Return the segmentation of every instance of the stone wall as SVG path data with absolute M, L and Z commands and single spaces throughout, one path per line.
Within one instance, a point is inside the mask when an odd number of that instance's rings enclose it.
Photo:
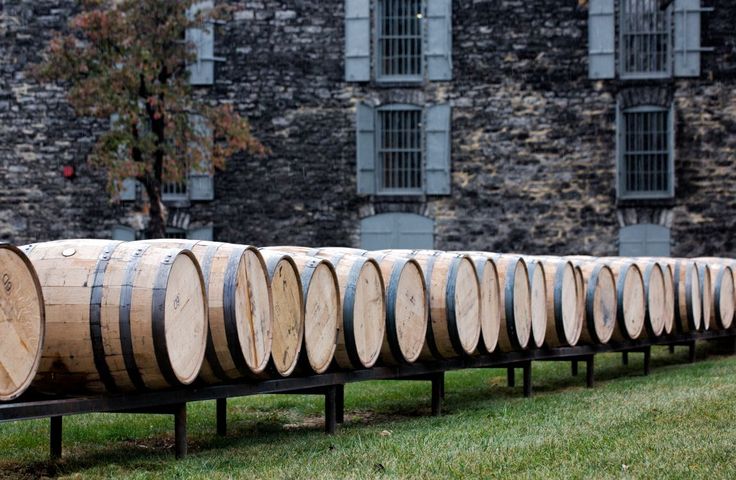
M 436 247 L 446 249 L 484 249 L 538 253 L 568 253 L 615 254 L 620 225 L 651 222 L 671 225 L 676 255 L 705 254 L 736 255 L 736 243 L 731 239 L 736 215 L 735 129 L 736 125 L 736 1 L 707 1 L 717 12 L 703 17 L 703 44 L 716 50 L 703 55 L 701 78 L 644 83 L 587 80 L 587 11 L 574 0 L 455 0 L 453 14 L 454 80 L 386 90 L 371 84 L 348 84 L 343 81 L 343 0 L 265 0 L 237 2 L 242 10 L 217 32 L 216 54 L 228 60 L 217 66 L 216 85 L 197 90 L 215 102 L 229 102 L 251 120 L 254 132 L 272 152 L 265 158 L 237 155 L 215 179 L 216 201 L 194 204 L 187 210 L 193 226 L 213 224 L 217 240 L 262 244 L 358 245 L 360 218 L 377 211 L 421 212 L 436 220 Z M 106 179 L 85 165 L 85 157 L 103 125 L 74 117 L 60 88 L 35 84 L 23 73 L 55 31 L 63 28 L 76 3 L 69 0 L 5 0 L 3 25 L 0 30 L 0 132 L 0 239 L 21 243 L 61 237 L 109 236 L 112 225 L 135 221 L 135 205 L 112 203 L 100 194 Z M 453 106 L 453 193 L 447 197 L 387 198 L 359 197 L 355 192 L 355 104 L 364 98 L 384 103 L 395 101 L 450 101 Z M 615 100 L 633 90 L 661 90 L 676 101 L 676 197 L 674 202 L 617 204 L 615 172 Z M 73 180 L 62 179 L 60 166 L 75 163 L 78 173 Z

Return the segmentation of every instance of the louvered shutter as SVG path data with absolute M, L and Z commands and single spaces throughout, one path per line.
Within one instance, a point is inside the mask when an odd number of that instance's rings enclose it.
M 427 51 L 426 55 L 428 74 L 428 79 L 432 81 L 452 80 L 452 0 L 427 0 Z
M 357 182 L 357 186 L 358 194 L 362 194 L 371 195 L 376 193 L 376 125 L 375 108 L 364 103 L 359 103 L 357 107 L 356 129 L 357 145 L 356 144 Z
M 344 6 L 345 10 L 345 80 L 349 82 L 361 82 L 370 80 L 370 73 L 371 61 L 370 57 L 371 43 L 370 0 L 345 0 Z
M 439 104 L 427 108 L 425 114 L 426 158 L 426 194 L 443 195 L 450 194 L 451 188 L 451 110 L 450 104 Z
M 133 178 L 126 178 L 122 183 L 122 187 L 119 193 L 119 197 L 118 197 L 120 201 L 135 201 L 137 198 L 137 186 L 138 182 Z
M 134 229 L 126 226 L 119 225 L 112 227 L 112 239 L 122 241 L 136 241 L 136 233 Z
M 681 77 L 696 77 L 700 75 L 701 29 L 701 9 L 700 0 L 675 0 L 674 5 L 674 75 Z
M 399 249 L 434 249 L 434 220 L 420 215 L 408 213 L 385 213 L 365 218 L 361 222 L 361 248 L 368 250 Z
M 610 79 L 615 77 L 615 17 L 614 0 L 589 0 L 588 28 L 589 46 L 589 79 Z
M 186 40 L 195 46 L 196 52 L 196 62 L 188 66 L 190 77 L 190 84 L 199 86 L 204 85 L 212 85 L 214 82 L 214 64 L 215 60 L 214 53 L 214 24 L 209 22 L 197 28 L 189 28 L 186 32 Z M 191 6 L 188 12 L 188 17 L 193 20 L 199 12 L 213 9 L 213 0 L 204 0 L 196 3 Z
M 194 240 L 200 240 L 213 241 L 213 227 L 209 226 L 195 229 L 188 230 L 187 235 L 187 239 Z
M 200 166 L 194 166 L 190 169 L 188 181 L 188 185 L 189 199 L 195 201 L 209 201 L 214 199 L 214 174 L 211 161 L 209 146 L 203 147 L 200 145 L 192 145 L 190 149 L 199 149 L 201 158 Z M 198 134 L 209 142 L 213 134 L 211 129 L 204 117 L 197 115 L 191 115 L 189 118 L 193 128 Z
M 671 249 L 671 236 L 670 229 L 663 226 L 651 224 L 639 224 L 625 227 L 620 230 L 619 237 L 619 255 L 635 257 L 640 256 L 669 256 Z

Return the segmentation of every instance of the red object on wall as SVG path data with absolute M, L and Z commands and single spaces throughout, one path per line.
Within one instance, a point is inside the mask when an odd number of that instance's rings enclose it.
M 64 178 L 70 179 L 74 177 L 75 173 L 75 171 L 74 166 L 70 165 L 67 165 L 63 166 L 63 174 Z

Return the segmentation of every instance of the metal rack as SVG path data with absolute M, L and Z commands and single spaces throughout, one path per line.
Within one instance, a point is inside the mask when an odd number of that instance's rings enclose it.
M 174 420 L 176 458 L 183 458 L 187 452 L 187 403 L 216 399 L 216 422 L 218 435 L 227 435 L 227 399 L 262 394 L 294 394 L 325 396 L 325 431 L 333 434 L 344 417 L 344 384 L 373 380 L 431 381 L 432 415 L 440 415 L 444 391 L 444 374 L 449 371 L 477 368 L 507 368 L 509 386 L 515 386 L 515 370 L 520 367 L 523 372 L 523 390 L 526 397 L 532 396 L 532 362 L 537 361 L 571 361 L 572 375 L 577 375 L 579 362 L 586 362 L 586 386 L 594 386 L 594 360 L 597 353 L 622 352 L 624 365 L 628 363 L 628 354 L 638 352 L 644 354 L 644 375 L 650 371 L 651 346 L 662 345 L 673 347 L 677 345 L 688 346 L 690 362 L 695 361 L 695 345 L 697 341 L 726 341 L 731 354 L 736 346 L 736 329 L 725 331 L 695 332 L 641 340 L 611 343 L 606 345 L 586 345 L 558 348 L 542 348 L 521 352 L 501 353 L 400 366 L 381 366 L 363 370 L 337 371 L 319 375 L 268 380 L 255 383 L 251 381 L 231 384 L 119 395 L 71 397 L 33 397 L 29 394 L 11 403 L 0 404 L 0 422 L 17 421 L 44 418 L 50 418 L 50 452 L 52 458 L 59 458 L 62 453 L 63 416 L 91 413 L 173 414 Z

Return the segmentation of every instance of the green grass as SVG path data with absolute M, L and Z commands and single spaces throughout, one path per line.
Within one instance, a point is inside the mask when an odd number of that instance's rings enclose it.
M 443 417 L 429 418 L 429 382 L 367 382 L 346 386 L 346 422 L 335 437 L 323 435 L 321 397 L 266 396 L 229 400 L 229 436 L 219 439 L 214 432 L 214 401 L 189 405 L 189 456 L 183 461 L 174 460 L 171 416 L 89 415 L 64 418 L 64 459 L 56 464 L 47 463 L 48 420 L 0 424 L 0 478 L 55 476 L 103 478 L 116 477 L 143 478 L 488 478 L 736 478 L 736 357 L 712 357 L 687 365 L 684 348 L 673 356 L 661 347 L 653 350 L 651 376 L 641 376 L 641 354 L 632 354 L 629 367 L 620 366 L 620 355 L 599 355 L 596 360 L 597 388 L 584 389 L 584 363 L 579 377 L 571 378 L 569 362 L 534 364 L 534 398 L 522 399 L 520 388 L 506 388 L 504 370 L 477 370 L 448 373 Z

